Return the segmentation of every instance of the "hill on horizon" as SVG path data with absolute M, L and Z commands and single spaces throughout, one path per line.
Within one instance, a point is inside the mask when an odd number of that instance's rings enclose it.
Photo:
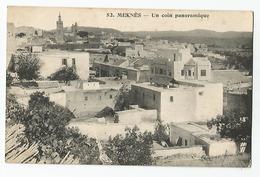
M 210 30 L 198 29 L 194 29 L 196 30 L 184 31 L 146 31 L 128 32 L 124 32 L 124 34 L 131 36 L 136 36 L 141 38 L 145 38 L 145 36 L 150 35 L 152 39 L 158 40 L 163 39 L 171 41 L 185 42 L 192 43 L 204 43 L 208 45 L 222 47 L 227 47 L 232 48 L 237 47 L 241 45 L 247 46 L 252 48 L 253 46 L 253 33 L 251 32 L 240 32 L 232 31 L 222 32 L 218 32 Z
M 176 31 L 172 30 L 168 31 L 121 31 L 116 29 L 110 28 L 92 27 L 82 26 L 78 26 L 79 31 L 87 31 L 87 32 L 100 34 L 102 32 L 121 35 L 127 37 L 134 37 L 145 38 L 148 34 L 153 39 L 157 40 L 164 39 L 171 41 L 185 42 L 190 43 L 204 43 L 208 45 L 224 47 L 237 47 L 240 45 L 245 45 L 251 47 L 253 46 L 253 32 L 239 32 L 233 31 L 221 32 L 211 31 L 213 30 L 198 29 L 187 31 Z M 21 32 L 21 31 L 30 32 L 39 28 L 35 28 L 30 26 L 19 26 L 21 27 L 16 27 L 16 31 Z M 64 31 L 70 31 L 70 27 L 64 27 Z M 51 30 L 43 30 L 49 32 L 54 32 L 55 29 Z

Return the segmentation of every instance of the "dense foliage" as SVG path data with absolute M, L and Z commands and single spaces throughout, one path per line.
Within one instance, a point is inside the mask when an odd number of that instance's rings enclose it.
M 72 80 L 76 80 L 79 79 L 79 76 L 78 76 L 74 67 L 63 67 L 57 71 L 50 76 L 51 81 L 52 80 L 56 80 L 61 81 L 67 83 Z
M 18 104 L 13 96 L 7 96 L 7 119 L 11 120 L 11 122 L 18 123 L 22 123 L 25 127 L 25 135 L 30 143 L 32 144 L 36 142 L 38 143 L 38 148 L 39 152 L 38 156 L 38 160 L 44 161 L 47 163 L 57 163 L 69 153 L 75 156 L 75 158 L 79 158 L 80 163 L 93 164 L 99 163 L 99 150 L 95 139 L 89 138 L 87 136 L 80 134 L 78 130 L 73 128 L 67 128 L 70 119 L 74 117 L 72 113 L 68 110 L 52 102 L 50 102 L 48 97 L 44 96 L 44 93 L 36 92 L 30 96 L 28 108 L 24 108 Z
M 248 71 L 250 76 L 251 75 L 253 74 L 253 54 L 252 50 L 238 49 L 229 50 L 221 49 L 217 49 L 215 52 L 220 54 L 226 56 L 226 60 L 222 60 L 218 61 L 224 66 L 222 66 L 223 68 L 221 69 L 235 69 L 243 71 Z
M 251 117 L 247 115 L 239 110 L 231 110 L 233 111 L 228 111 L 222 116 L 218 116 L 210 121 L 207 122 L 209 128 L 211 128 L 213 125 L 217 127 L 217 130 L 221 136 L 222 137 L 226 138 L 230 138 L 237 142 L 238 143 L 246 142 L 248 144 L 247 151 L 250 151 L 251 145 L 251 133 L 252 121 Z
M 121 111 L 129 108 L 130 100 L 130 86 L 128 84 L 124 84 L 119 90 L 117 95 L 116 96 L 114 101 L 115 103 L 114 110 L 117 111 Z
M 9 74 L 11 73 L 6 72 L 6 87 L 10 87 L 12 83 L 13 79 L 13 77 Z
M 7 94 L 6 101 L 6 123 L 10 124 L 21 123 L 22 121 L 22 120 L 26 119 L 25 117 L 27 116 L 26 109 L 19 104 L 16 100 L 16 99 L 13 95 L 9 94 Z
M 167 131 L 167 125 L 163 125 L 161 121 L 158 121 L 156 125 L 154 134 L 153 135 L 153 140 L 161 144 L 162 141 L 167 142 L 169 141 L 169 133 Z
M 19 79 L 21 80 L 25 79 L 26 80 L 31 80 L 36 79 L 39 77 L 39 73 L 40 65 L 39 58 L 35 55 L 30 53 L 28 54 L 20 53 L 22 54 L 20 54 L 16 56 L 17 66 L 15 69 L 17 73 Z
M 113 164 L 122 165 L 150 165 L 153 163 L 152 152 L 151 148 L 153 142 L 152 138 L 152 134 L 148 132 L 141 133 L 137 127 L 132 128 L 134 129 L 126 129 L 125 136 L 119 135 L 115 136 L 114 138 L 110 138 L 104 149 L 107 155 L 112 161 Z

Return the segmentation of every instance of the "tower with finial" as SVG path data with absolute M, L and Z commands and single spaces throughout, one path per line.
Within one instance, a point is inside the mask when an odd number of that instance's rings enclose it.
M 63 26 L 63 22 L 61 18 L 60 12 L 59 11 L 58 21 L 56 23 L 56 42 L 59 43 L 64 43 L 64 35 Z

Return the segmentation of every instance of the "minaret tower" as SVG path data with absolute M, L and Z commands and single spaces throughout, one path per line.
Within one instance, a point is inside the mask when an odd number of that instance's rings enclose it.
M 58 21 L 56 23 L 56 42 L 60 44 L 60 43 L 64 43 L 64 36 L 63 25 L 63 21 L 61 20 L 61 16 L 59 12 Z

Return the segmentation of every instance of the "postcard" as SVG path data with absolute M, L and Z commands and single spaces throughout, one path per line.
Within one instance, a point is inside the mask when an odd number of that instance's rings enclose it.
M 253 11 L 243 11 L 184 10 L 97 8 L 8 6 L 7 25 L 6 72 L 6 108 L 5 163 L 54 164 L 115 165 L 225 167 L 251 167 L 253 55 Z

